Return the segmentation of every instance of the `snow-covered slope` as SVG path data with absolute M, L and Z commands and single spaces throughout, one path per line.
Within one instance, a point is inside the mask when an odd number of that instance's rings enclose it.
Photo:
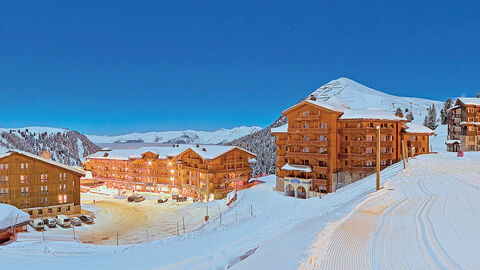
M 360 109 L 379 108 L 387 111 L 394 112 L 397 108 L 401 108 L 404 113 L 406 108 L 413 113 L 414 117 L 413 122 L 422 124 L 428 108 L 434 103 L 439 117 L 440 110 L 443 106 L 443 102 L 439 101 L 410 97 L 399 97 L 372 89 L 347 78 L 340 78 L 331 81 L 320 87 L 302 100 L 306 99 L 312 95 L 319 100 L 325 101 L 334 97 L 352 109 Z M 258 162 L 254 165 L 254 174 L 275 172 L 275 144 L 274 139 L 271 135 L 270 128 L 283 125 L 286 121 L 285 117 L 280 117 L 270 126 L 260 131 L 250 134 L 231 142 L 228 144 L 239 146 L 257 154 L 257 158 Z M 444 132 L 445 126 L 440 126 L 436 129 L 442 129 L 442 132 L 435 139 L 434 151 L 445 151 L 444 142 L 447 133 Z M 291 105 L 295 104 L 298 100 L 292 100 Z M 278 112 L 279 116 L 282 112 Z
M 86 135 L 93 143 L 130 143 L 128 142 L 137 143 L 171 143 L 204 144 L 217 144 L 229 142 L 262 129 L 261 127 L 255 126 L 249 127 L 241 126 L 231 129 L 220 129 L 216 131 L 198 131 L 194 130 L 178 131 L 149 132 L 145 133 L 133 133 L 116 136 L 112 136 Z
M 0 128 L 0 152 L 9 149 L 17 149 L 38 155 L 45 150 L 49 151 L 53 160 L 70 165 L 80 165 L 85 155 L 94 153 L 100 149 L 94 144 L 84 135 L 72 130 L 59 128 L 43 127 L 37 127 L 9 128 Z
M 401 108 L 405 113 L 405 108 L 413 112 L 414 118 L 413 122 L 422 123 L 429 107 L 433 104 L 435 104 L 437 111 L 437 116 L 441 115 L 439 114 L 444 102 L 440 101 L 411 97 L 402 97 L 389 94 L 373 89 L 347 78 L 338 78 L 340 79 L 333 80 L 315 90 L 310 96 L 313 95 L 318 99 L 326 101 L 330 98 L 335 97 L 341 100 L 352 109 L 380 108 L 394 113 L 397 108 Z

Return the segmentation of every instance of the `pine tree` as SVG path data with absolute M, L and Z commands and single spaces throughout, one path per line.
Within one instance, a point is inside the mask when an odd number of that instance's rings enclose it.
M 480 98 L 480 89 L 477 93 L 476 97 L 479 98 Z
M 445 102 L 443 107 L 440 112 L 441 124 L 444 125 L 448 123 L 449 113 L 449 111 L 448 111 L 452 106 L 453 103 L 451 98 L 448 98 Z
M 424 126 L 425 126 L 433 130 L 438 126 L 437 122 L 436 109 L 434 104 L 431 104 L 433 105 L 429 108 L 427 108 L 427 114 L 424 119 Z
M 412 122 L 414 119 L 413 113 L 410 111 L 406 116 L 406 118 L 408 122 Z

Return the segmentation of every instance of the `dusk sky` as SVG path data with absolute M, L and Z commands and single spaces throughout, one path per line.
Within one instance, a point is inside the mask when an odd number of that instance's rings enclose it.
M 275 1 L 161 1 L 4 1 L 0 7 L 0 84 L 1 102 L 0 127 L 12 128 L 37 125 L 69 128 L 88 134 L 120 134 L 134 132 L 193 129 L 210 130 L 246 125 L 267 126 L 280 116 L 282 111 L 330 80 L 345 76 L 372 88 L 392 94 L 442 100 L 448 97 L 475 95 L 480 88 L 480 35 L 479 4 L 460 1 L 402 1 L 394 6 L 383 1 Z

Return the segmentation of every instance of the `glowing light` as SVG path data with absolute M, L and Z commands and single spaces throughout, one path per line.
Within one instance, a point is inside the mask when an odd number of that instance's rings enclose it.
M 150 161 L 148 161 L 148 165 L 151 165 L 153 163 Z
M 168 162 L 168 165 L 172 165 L 172 162 Z
M 171 177 L 170 180 L 173 181 L 174 181 L 174 177 Z
M 173 168 L 172 170 L 170 170 L 171 173 L 175 173 L 174 172 Z

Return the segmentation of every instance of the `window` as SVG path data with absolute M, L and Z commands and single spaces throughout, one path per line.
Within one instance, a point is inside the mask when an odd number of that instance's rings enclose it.
M 20 175 L 20 183 L 24 184 L 26 182 L 27 178 L 25 175 Z
M 304 147 L 306 148 L 303 148 L 303 152 L 308 153 L 309 152 L 309 148 L 308 147 Z
M 46 174 L 41 174 L 41 182 L 44 183 L 42 182 L 47 182 L 48 180 L 48 175 Z
M 59 179 L 62 180 L 66 180 L 66 173 L 60 173 L 59 175 Z
M 6 188 L 5 189 L 4 196 L 8 196 L 8 190 L 10 189 Z
M 309 136 L 305 136 L 304 139 L 304 141 L 309 141 Z
M 21 163 L 21 169 L 28 169 L 29 167 L 29 163 Z

